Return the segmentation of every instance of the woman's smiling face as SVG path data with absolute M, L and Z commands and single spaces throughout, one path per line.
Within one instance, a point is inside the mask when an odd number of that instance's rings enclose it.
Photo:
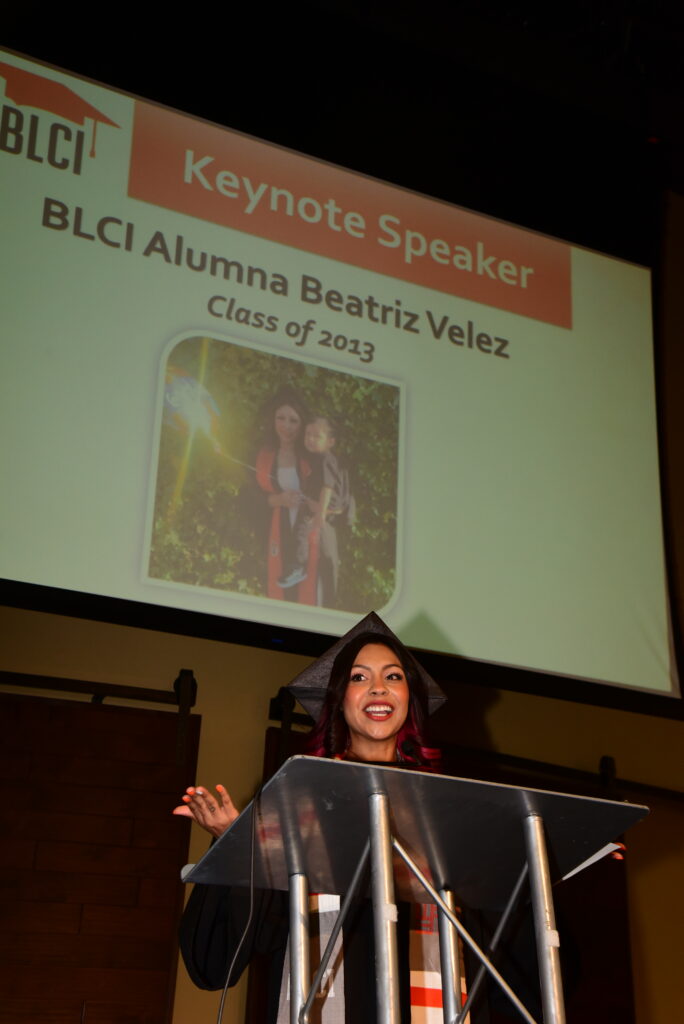
M 408 713 L 410 694 L 405 672 L 397 655 L 392 649 L 381 643 L 371 643 L 360 649 L 352 667 L 343 702 L 343 712 L 350 734 L 350 751 L 368 760 L 389 761 L 394 760 L 396 755 L 396 736 L 405 722 Z M 378 757 L 368 757 L 376 749 Z
M 275 412 L 274 423 L 276 434 L 281 444 L 292 444 L 297 440 L 301 427 L 301 418 L 295 409 L 289 405 L 282 405 L 277 408 Z

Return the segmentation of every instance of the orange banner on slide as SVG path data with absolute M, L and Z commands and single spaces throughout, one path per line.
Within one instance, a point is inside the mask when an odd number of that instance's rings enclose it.
M 152 105 L 136 102 L 128 190 L 133 198 L 394 278 L 563 327 L 571 327 L 571 247 L 565 243 L 454 207 Z M 239 252 L 220 254 L 239 261 Z

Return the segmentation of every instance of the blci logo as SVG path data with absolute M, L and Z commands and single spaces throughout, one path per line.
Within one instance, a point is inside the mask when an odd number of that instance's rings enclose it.
M 89 157 L 95 157 L 95 135 L 98 122 L 119 128 L 117 124 L 64 85 L 0 61 L 0 77 L 5 78 L 5 97 L 16 105 L 4 103 L 0 117 L 0 150 L 39 163 L 45 162 L 58 170 L 68 170 L 77 175 L 81 174 L 85 144 L 85 128 L 76 128 L 72 125 L 85 125 L 87 119 L 92 121 L 92 133 Z M 27 115 L 18 107 L 28 107 L 46 112 L 62 119 L 57 121 L 45 119 L 34 113 Z

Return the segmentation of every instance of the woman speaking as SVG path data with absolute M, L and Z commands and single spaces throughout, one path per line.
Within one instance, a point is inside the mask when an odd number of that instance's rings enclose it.
M 290 684 L 294 693 L 316 720 L 305 751 L 316 756 L 431 771 L 439 761 L 439 752 L 428 745 L 425 735 L 425 720 L 445 699 L 439 688 L 379 617 L 372 613 Z M 198 885 L 190 896 L 181 927 L 181 949 L 190 976 L 200 988 L 221 989 L 249 917 L 249 894 L 246 889 Z M 343 983 L 327 985 L 327 995 L 319 1008 L 321 1021 L 374 1023 L 376 1015 L 373 924 L 370 900 L 360 898 L 346 921 L 343 931 Z M 265 965 L 269 1024 L 288 1021 L 287 978 L 283 973 L 288 929 L 287 892 L 256 892 L 252 920 L 229 982 L 235 984 L 248 962 L 258 960 Z M 203 786 L 189 787 L 174 813 L 192 818 L 213 836 L 220 836 L 239 815 L 225 787 L 217 785 L 215 793 Z M 400 904 L 398 933 L 400 962 L 402 1021 L 410 1021 L 410 993 L 408 964 L 409 908 Z

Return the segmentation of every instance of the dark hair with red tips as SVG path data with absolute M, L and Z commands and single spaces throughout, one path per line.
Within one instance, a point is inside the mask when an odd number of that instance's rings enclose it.
M 406 719 L 397 736 L 397 751 L 401 761 L 435 771 L 441 758 L 441 752 L 436 748 L 429 746 L 425 739 L 425 725 L 428 713 L 428 697 L 424 682 L 410 653 L 399 641 L 377 632 L 364 632 L 353 637 L 337 655 L 333 663 L 322 710 L 307 740 L 305 752 L 311 755 L 330 758 L 345 756 L 350 740 L 349 730 L 343 714 L 343 704 L 353 665 L 360 650 L 368 644 L 382 645 L 391 649 L 397 656 L 406 676 L 410 695 L 409 707 Z

